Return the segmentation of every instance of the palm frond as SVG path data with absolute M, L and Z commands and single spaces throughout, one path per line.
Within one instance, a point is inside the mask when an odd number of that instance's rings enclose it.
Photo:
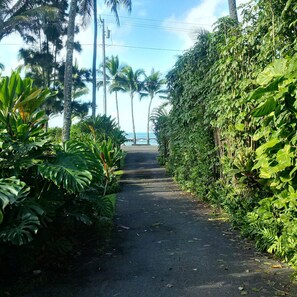
M 29 6 L 24 5 L 24 1 L 18 1 L 14 6 L 6 11 L 5 16 L 2 20 L 2 24 L 0 30 L 0 41 L 4 37 L 10 34 L 15 31 L 18 31 L 23 36 L 24 31 L 29 28 L 35 25 L 37 19 L 43 18 L 45 17 L 54 20 L 57 18 L 59 12 L 57 8 L 50 6 Z
M 94 7 L 93 0 L 81 0 L 79 3 L 79 10 L 78 8 L 79 13 L 82 17 L 82 25 L 85 26 L 89 23 L 90 19 L 91 18 Z M 96 1 L 98 0 L 94 0 Z
M 118 13 L 118 9 L 120 5 L 128 9 L 128 12 L 131 12 L 132 8 L 132 1 L 130 0 L 104 0 L 105 5 L 109 8 L 110 8 L 111 12 L 114 13 L 116 20 L 117 24 L 120 25 L 120 22 Z

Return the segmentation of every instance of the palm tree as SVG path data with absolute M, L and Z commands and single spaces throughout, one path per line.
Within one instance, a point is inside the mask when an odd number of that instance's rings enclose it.
M 64 85 L 65 90 L 64 93 L 64 109 L 63 130 L 63 134 L 62 138 L 64 142 L 70 139 L 71 117 L 71 91 L 72 69 L 73 54 L 74 44 L 74 34 L 76 14 L 78 3 L 80 4 L 80 12 L 87 16 L 90 15 L 91 8 L 94 13 L 94 24 L 97 28 L 97 0 L 84 0 L 80 1 L 76 0 L 71 0 L 70 3 L 68 26 L 67 34 L 66 51 L 66 59 Z M 120 5 L 126 6 L 130 12 L 132 8 L 132 4 L 131 0 L 104 0 L 105 5 L 110 8 L 113 13 L 115 14 L 118 25 L 119 23 L 119 18 L 117 10 Z M 92 71 L 93 77 L 93 83 L 96 87 L 96 71 L 94 67 L 96 67 L 96 49 L 93 56 L 93 67 Z M 94 91 L 93 100 L 97 101 L 96 100 L 96 89 L 97 88 L 93 87 L 93 93 Z M 94 42 L 95 46 L 97 42 L 97 32 L 94 32 Z M 92 102 L 92 107 L 95 108 L 96 102 Z
M 149 131 L 149 127 L 151 112 L 151 105 L 154 97 L 157 96 L 162 97 L 161 94 L 166 94 L 167 90 L 163 89 L 164 86 L 166 82 L 166 80 L 161 78 L 161 74 L 159 71 L 155 72 L 153 68 L 150 75 L 146 77 L 143 86 L 144 93 L 141 93 L 141 99 L 146 96 L 150 97 L 149 105 L 148 105 L 147 126 L 147 143 L 149 146 L 150 142 Z
M 78 0 L 71 0 L 70 3 L 69 14 L 67 34 L 66 51 L 65 71 L 64 80 L 64 102 L 63 123 L 62 138 L 63 142 L 64 142 L 70 139 L 71 117 L 71 104 L 72 82 L 72 71 L 73 57 L 74 43 L 75 23 L 76 15 Z
M 29 45 L 29 49 L 27 46 L 19 50 L 19 56 L 22 61 L 23 59 L 23 64 L 29 72 L 27 73 L 29 77 L 34 77 L 34 84 L 39 83 L 39 87 L 52 87 L 57 77 L 57 69 L 59 65 L 58 57 L 60 52 L 63 48 L 63 39 L 66 33 L 64 29 L 66 26 L 66 13 L 68 5 L 67 0 L 41 0 L 44 5 L 50 3 L 59 9 L 59 13 L 55 19 L 47 17 L 41 18 L 35 21 L 34 26 L 30 26 L 30 31 L 26 31 L 26 37 L 25 42 Z
M 49 17 L 53 20 L 57 15 L 57 11 L 58 11 L 55 7 L 47 5 L 41 5 L 33 1 L 21 0 L 17 1 L 5 0 L 0 0 L 0 41 L 6 36 L 10 35 L 11 33 L 16 32 L 20 33 L 22 37 L 26 37 L 26 31 L 31 28 L 35 26 L 36 20 L 40 19 L 44 17 Z
M 87 19 L 93 12 L 93 25 L 94 29 L 93 42 L 93 51 L 92 72 L 92 116 L 95 117 L 96 109 L 96 96 L 97 72 L 96 68 L 97 62 L 97 45 L 98 19 L 97 4 L 97 0 L 82 0 L 80 4 L 80 12 L 83 16 L 83 18 L 85 24 Z M 128 9 L 129 12 L 131 12 L 132 6 L 132 0 L 104 0 L 105 5 L 110 8 L 115 15 L 117 24 L 120 24 L 118 13 L 117 11 L 120 5 L 121 5 Z
M 133 101 L 135 93 L 139 93 L 142 89 L 143 85 L 143 81 L 141 79 L 142 76 L 146 76 L 144 70 L 140 69 L 138 69 L 134 72 L 131 66 L 127 66 L 122 69 L 121 75 L 118 76 L 116 85 L 114 86 L 118 89 L 117 90 L 129 93 L 130 94 L 131 112 L 132 123 L 133 131 L 133 144 L 136 144 L 136 134 L 135 127 L 134 114 L 134 110 Z
M 120 89 L 117 83 L 117 79 L 120 77 L 121 73 L 125 66 L 119 63 L 119 61 L 118 56 L 111 56 L 111 58 L 107 58 L 105 63 L 107 72 L 108 79 L 110 84 L 110 88 L 109 89 L 110 93 L 114 92 L 115 93 L 115 97 L 117 114 L 117 121 L 119 127 L 120 125 L 119 113 L 118 102 L 118 92 Z
M 92 104 L 94 109 L 95 109 L 96 103 L 96 70 L 97 48 L 97 0 L 93 0 L 93 5 L 94 27 L 94 32 L 93 53 L 93 69 L 92 67 L 93 83 Z M 128 9 L 129 13 L 131 12 L 132 8 L 132 1 L 130 0 L 104 0 L 107 7 L 109 7 L 114 14 L 116 19 L 117 25 L 121 25 L 120 24 L 118 13 L 118 7 L 121 5 Z M 93 113 L 95 114 L 95 110 Z M 119 125 L 119 120 L 118 123 Z

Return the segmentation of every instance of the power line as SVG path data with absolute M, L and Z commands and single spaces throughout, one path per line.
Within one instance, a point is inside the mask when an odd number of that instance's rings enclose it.
M 183 50 L 174 49 L 164 48 L 147 47 L 138 46 L 128 45 L 110 44 L 112 45 L 108 45 L 106 46 L 113 47 L 122 47 L 126 48 L 143 49 L 152 50 L 161 51 L 165 51 L 178 52 L 182 52 Z
M 195 30 L 199 30 L 201 27 L 184 28 L 180 27 L 174 27 L 158 25 L 154 25 L 141 23 L 132 23 L 133 27 L 143 28 L 150 29 L 161 29 L 167 31 L 177 32 L 181 32 L 190 33 L 195 32 Z M 126 25 L 128 24 L 129 26 L 129 23 L 123 23 Z M 112 21 L 112 23 L 115 23 L 115 21 Z
M 176 24 L 176 23 L 189 25 L 202 26 L 212 26 L 212 24 L 200 23 L 185 22 L 179 21 L 173 20 L 175 21 L 166 20 L 166 22 L 172 23 Z M 120 16 L 120 19 L 131 19 L 147 21 L 158 22 L 164 22 L 164 20 L 158 19 L 144 18 L 130 17 Z M 102 14 L 102 16 L 106 16 L 109 17 L 114 18 L 114 16 L 109 14 Z
M 179 22 L 169 21 L 168 20 L 169 24 L 168 25 L 160 24 L 149 23 L 133 21 L 132 22 L 126 21 L 120 23 L 123 25 L 131 25 L 134 27 L 144 28 L 149 29 L 158 29 L 167 31 L 178 32 L 192 33 L 204 26 L 211 27 L 213 26 L 210 24 L 187 23 Z M 113 17 L 113 19 L 108 20 L 109 23 L 116 24 L 116 22 Z M 178 24 L 182 26 L 173 26 L 170 24 L 171 23 L 175 25 Z M 141 20 L 143 19 L 136 18 L 132 18 L 137 20 Z M 189 27 L 185 27 L 185 26 L 181 24 L 187 24 L 188 26 Z M 125 18 L 129 19 L 128 17 Z
M 178 49 L 162 48 L 150 47 L 136 46 L 132 45 L 128 45 L 112 44 L 106 44 L 106 46 L 111 47 L 121 47 L 126 48 L 143 49 L 149 50 L 164 51 L 177 52 L 181 52 L 184 50 Z M 23 44 L 14 44 L 11 43 L 7 44 L 0 44 L 1 47 L 1 45 L 8 46 L 20 46 Z M 83 43 L 82 46 L 93 46 L 93 44 L 91 43 Z M 102 46 L 102 44 L 98 44 L 98 46 Z

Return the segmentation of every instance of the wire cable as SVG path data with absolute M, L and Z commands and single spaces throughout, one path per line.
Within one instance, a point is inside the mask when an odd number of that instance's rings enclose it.
M 106 45 L 106 46 L 111 47 L 121 47 L 126 48 L 143 49 L 149 50 L 162 51 L 179 52 L 183 52 L 183 50 L 175 49 L 163 48 L 147 47 L 138 46 L 128 45 L 111 44 L 110 45 Z
M 212 26 L 212 24 L 200 23 L 185 22 L 179 21 L 173 20 L 175 21 L 166 20 L 166 22 L 170 22 L 176 24 L 176 23 L 188 25 L 203 26 Z M 142 18 L 134 17 L 120 16 L 120 19 L 132 19 L 145 21 L 160 22 L 164 22 L 164 20 L 158 19 Z M 109 17 L 114 19 L 114 16 L 110 14 L 100 14 L 103 16 Z

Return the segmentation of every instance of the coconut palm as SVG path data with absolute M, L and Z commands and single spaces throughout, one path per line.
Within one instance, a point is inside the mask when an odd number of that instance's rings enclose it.
M 111 58 L 107 58 L 105 63 L 107 72 L 108 80 L 110 84 L 110 88 L 109 89 L 110 93 L 115 93 L 115 97 L 117 114 L 117 122 L 120 127 L 119 111 L 118 104 L 118 90 L 120 90 L 118 87 L 117 83 L 117 79 L 120 77 L 121 73 L 125 66 L 124 65 L 119 63 L 119 61 L 118 56 L 111 56 Z
M 44 5 L 50 4 L 55 6 L 59 11 L 59 13 L 55 19 L 47 17 L 41 18 L 35 21 L 34 26 L 30 26 L 30 31 L 26 31 L 26 37 L 25 42 L 30 46 L 19 49 L 19 57 L 23 62 L 23 64 L 29 72 L 27 72 L 30 77 L 34 78 L 34 84 L 44 88 L 51 87 L 56 80 L 57 74 L 57 68 L 59 65 L 59 60 L 60 52 L 63 48 L 63 40 L 66 34 L 65 30 L 67 18 L 66 17 L 67 9 L 68 5 L 67 0 L 41 0 Z
M 94 11 L 94 24 L 97 28 L 97 0 L 84 0 L 80 1 L 76 0 L 70 0 L 69 21 L 67 33 L 66 54 L 66 64 L 65 68 L 64 89 L 65 87 L 64 96 L 64 108 L 63 131 L 63 135 L 62 137 L 63 141 L 69 140 L 70 136 L 71 120 L 71 91 L 72 69 L 73 54 L 74 44 L 74 37 L 76 13 L 78 4 L 80 4 L 80 11 L 86 16 L 90 15 L 90 11 Z M 132 8 L 132 4 L 131 0 L 104 0 L 105 5 L 114 13 L 118 24 L 119 24 L 119 18 L 117 10 L 121 4 L 122 5 L 127 8 L 130 12 Z M 93 60 L 93 84 L 96 85 L 96 72 L 94 68 L 96 65 L 96 51 L 94 51 Z M 97 41 L 97 33 L 95 29 L 94 36 L 94 40 L 95 46 Z M 96 102 L 92 101 L 92 107 L 95 108 Z M 96 88 L 93 86 L 93 92 L 96 92 Z M 96 95 L 97 94 L 93 95 L 93 100 L 96 99 Z
M 131 114 L 133 133 L 133 144 L 136 144 L 136 134 L 134 116 L 134 109 L 133 100 L 136 93 L 140 93 L 142 89 L 143 85 L 143 80 L 141 80 L 141 78 L 146 75 L 145 74 L 144 70 L 140 69 L 138 69 L 134 72 L 131 66 L 128 66 L 124 67 L 121 73 L 117 78 L 117 82 L 114 87 L 119 91 L 123 91 L 124 92 L 129 93 L 130 97 L 131 110 Z
M 92 72 L 92 116 L 95 117 L 96 109 L 96 89 L 97 80 L 96 78 L 97 74 L 96 70 L 97 60 L 97 39 L 98 25 L 97 0 L 82 0 L 80 3 L 80 12 L 83 16 L 83 23 L 86 24 L 92 13 L 93 17 L 93 25 L 94 29 L 93 42 L 93 51 Z M 116 21 L 119 26 L 120 23 L 118 13 L 118 8 L 121 6 L 128 9 L 129 12 L 131 12 L 132 6 L 132 0 L 104 0 L 105 5 L 113 12 L 116 18 Z
M 41 5 L 33 1 L 20 0 L 18 1 L 4 0 L 0 0 L 0 41 L 6 36 L 10 35 L 11 33 L 16 32 L 20 33 L 22 37 L 26 37 L 26 31 L 35 26 L 37 20 L 44 17 L 49 17 L 53 19 L 57 16 L 57 9 L 52 6 L 46 5 Z
M 71 0 L 70 3 L 69 14 L 67 34 L 66 51 L 65 71 L 64 78 L 64 102 L 63 123 L 62 138 L 63 142 L 64 142 L 70 139 L 71 117 L 71 109 L 72 75 L 73 53 L 74 48 L 74 44 L 75 24 L 76 15 L 78 0 Z
M 159 71 L 155 72 L 153 68 L 150 75 L 146 77 L 144 82 L 143 87 L 144 92 L 141 93 L 141 98 L 149 96 L 150 99 L 148 107 L 147 124 L 147 143 L 149 146 L 150 142 L 149 131 L 149 127 L 151 112 L 151 107 L 153 99 L 157 96 L 162 97 L 167 93 L 167 90 L 163 89 L 166 82 L 166 80 L 161 77 L 161 73 Z

